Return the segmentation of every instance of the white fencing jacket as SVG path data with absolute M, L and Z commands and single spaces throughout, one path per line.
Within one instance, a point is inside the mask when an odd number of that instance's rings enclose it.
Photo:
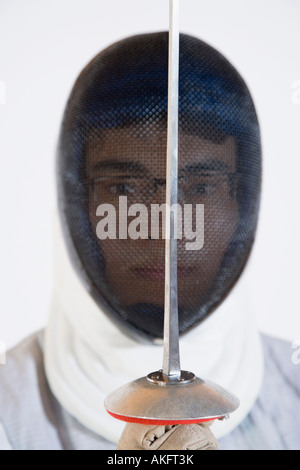
M 57 224 L 55 286 L 48 321 L 45 329 L 32 335 L 7 354 L 6 365 L 0 366 L 0 449 L 32 450 L 115 449 L 125 423 L 114 419 L 106 412 L 103 402 L 106 395 L 120 386 L 160 368 L 162 360 L 162 345 L 142 344 L 126 336 L 104 314 L 85 290 L 69 261 L 59 229 Z M 300 449 L 300 368 L 292 360 L 293 351 L 289 343 L 259 334 L 248 306 L 245 273 L 238 284 L 216 312 L 180 339 L 181 369 L 190 370 L 202 378 L 216 382 L 238 396 L 241 404 L 228 421 L 216 421 L 211 429 L 219 441 L 221 450 L 264 449 L 269 450 Z

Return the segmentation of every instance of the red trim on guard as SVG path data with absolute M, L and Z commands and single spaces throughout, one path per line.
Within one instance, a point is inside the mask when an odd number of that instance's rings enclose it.
M 181 424 L 183 425 L 188 424 L 192 424 L 211 421 L 222 418 L 220 417 L 204 419 L 179 420 L 167 420 L 147 419 L 124 416 L 110 412 L 110 411 L 106 410 L 112 417 L 122 421 L 139 424 L 152 425 L 170 425 Z

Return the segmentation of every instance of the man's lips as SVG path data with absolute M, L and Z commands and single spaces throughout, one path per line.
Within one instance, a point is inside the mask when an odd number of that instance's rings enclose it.
M 165 276 L 165 268 L 160 266 L 144 266 L 140 267 L 136 267 L 132 268 L 132 271 L 138 275 L 139 277 L 150 280 L 159 281 L 164 280 Z M 194 272 L 194 268 L 189 266 L 178 266 L 177 271 L 178 278 L 179 277 L 184 277 L 189 275 L 193 273 Z

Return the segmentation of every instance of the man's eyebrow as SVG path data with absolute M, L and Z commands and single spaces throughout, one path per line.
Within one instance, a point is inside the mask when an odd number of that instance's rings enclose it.
M 225 173 L 230 171 L 230 166 L 221 160 L 215 159 L 212 160 L 206 161 L 184 166 L 184 167 L 180 168 L 179 172 L 181 176 L 192 174 L 197 174 L 205 172 L 218 172 Z
M 134 173 L 148 173 L 147 168 L 142 164 L 138 162 L 132 161 L 106 160 L 108 161 L 100 161 L 96 162 L 91 165 L 91 169 L 94 171 L 102 170 L 103 171 L 118 171 Z M 231 171 L 229 165 L 217 159 L 212 160 L 199 162 L 195 164 L 189 164 L 184 166 L 179 169 L 179 174 L 183 176 L 191 174 L 197 174 L 205 172 L 221 172 L 223 173 Z
M 137 162 L 133 161 L 125 161 L 109 160 L 107 161 L 100 161 L 95 163 L 91 165 L 91 169 L 94 171 L 100 170 L 109 171 L 117 171 L 139 173 L 145 173 L 147 172 L 147 168 L 143 165 Z

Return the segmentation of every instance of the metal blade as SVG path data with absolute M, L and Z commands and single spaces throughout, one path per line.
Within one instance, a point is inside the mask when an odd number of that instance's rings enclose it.
M 179 342 L 178 309 L 177 266 L 177 213 L 176 209 L 178 200 L 178 130 L 179 66 L 179 0 L 170 0 L 169 66 L 168 118 L 167 164 L 166 187 L 166 232 L 165 255 L 165 293 L 163 369 L 149 374 L 123 386 L 109 395 L 106 399 L 104 404 L 108 412 L 114 417 L 123 421 L 150 425 L 169 424 L 187 424 L 225 418 L 239 406 L 239 400 L 233 395 L 214 383 L 202 380 L 189 371 L 181 371 L 180 365 Z
M 169 41 L 169 73 L 168 96 L 168 129 L 167 152 L 166 198 L 166 229 L 165 252 L 165 298 L 164 321 L 164 343 L 163 374 L 169 377 L 178 378 L 181 374 L 180 365 L 179 342 L 178 311 L 177 268 L 177 210 L 176 210 L 178 199 L 178 110 L 179 88 L 179 0 L 170 0 L 170 18 Z

